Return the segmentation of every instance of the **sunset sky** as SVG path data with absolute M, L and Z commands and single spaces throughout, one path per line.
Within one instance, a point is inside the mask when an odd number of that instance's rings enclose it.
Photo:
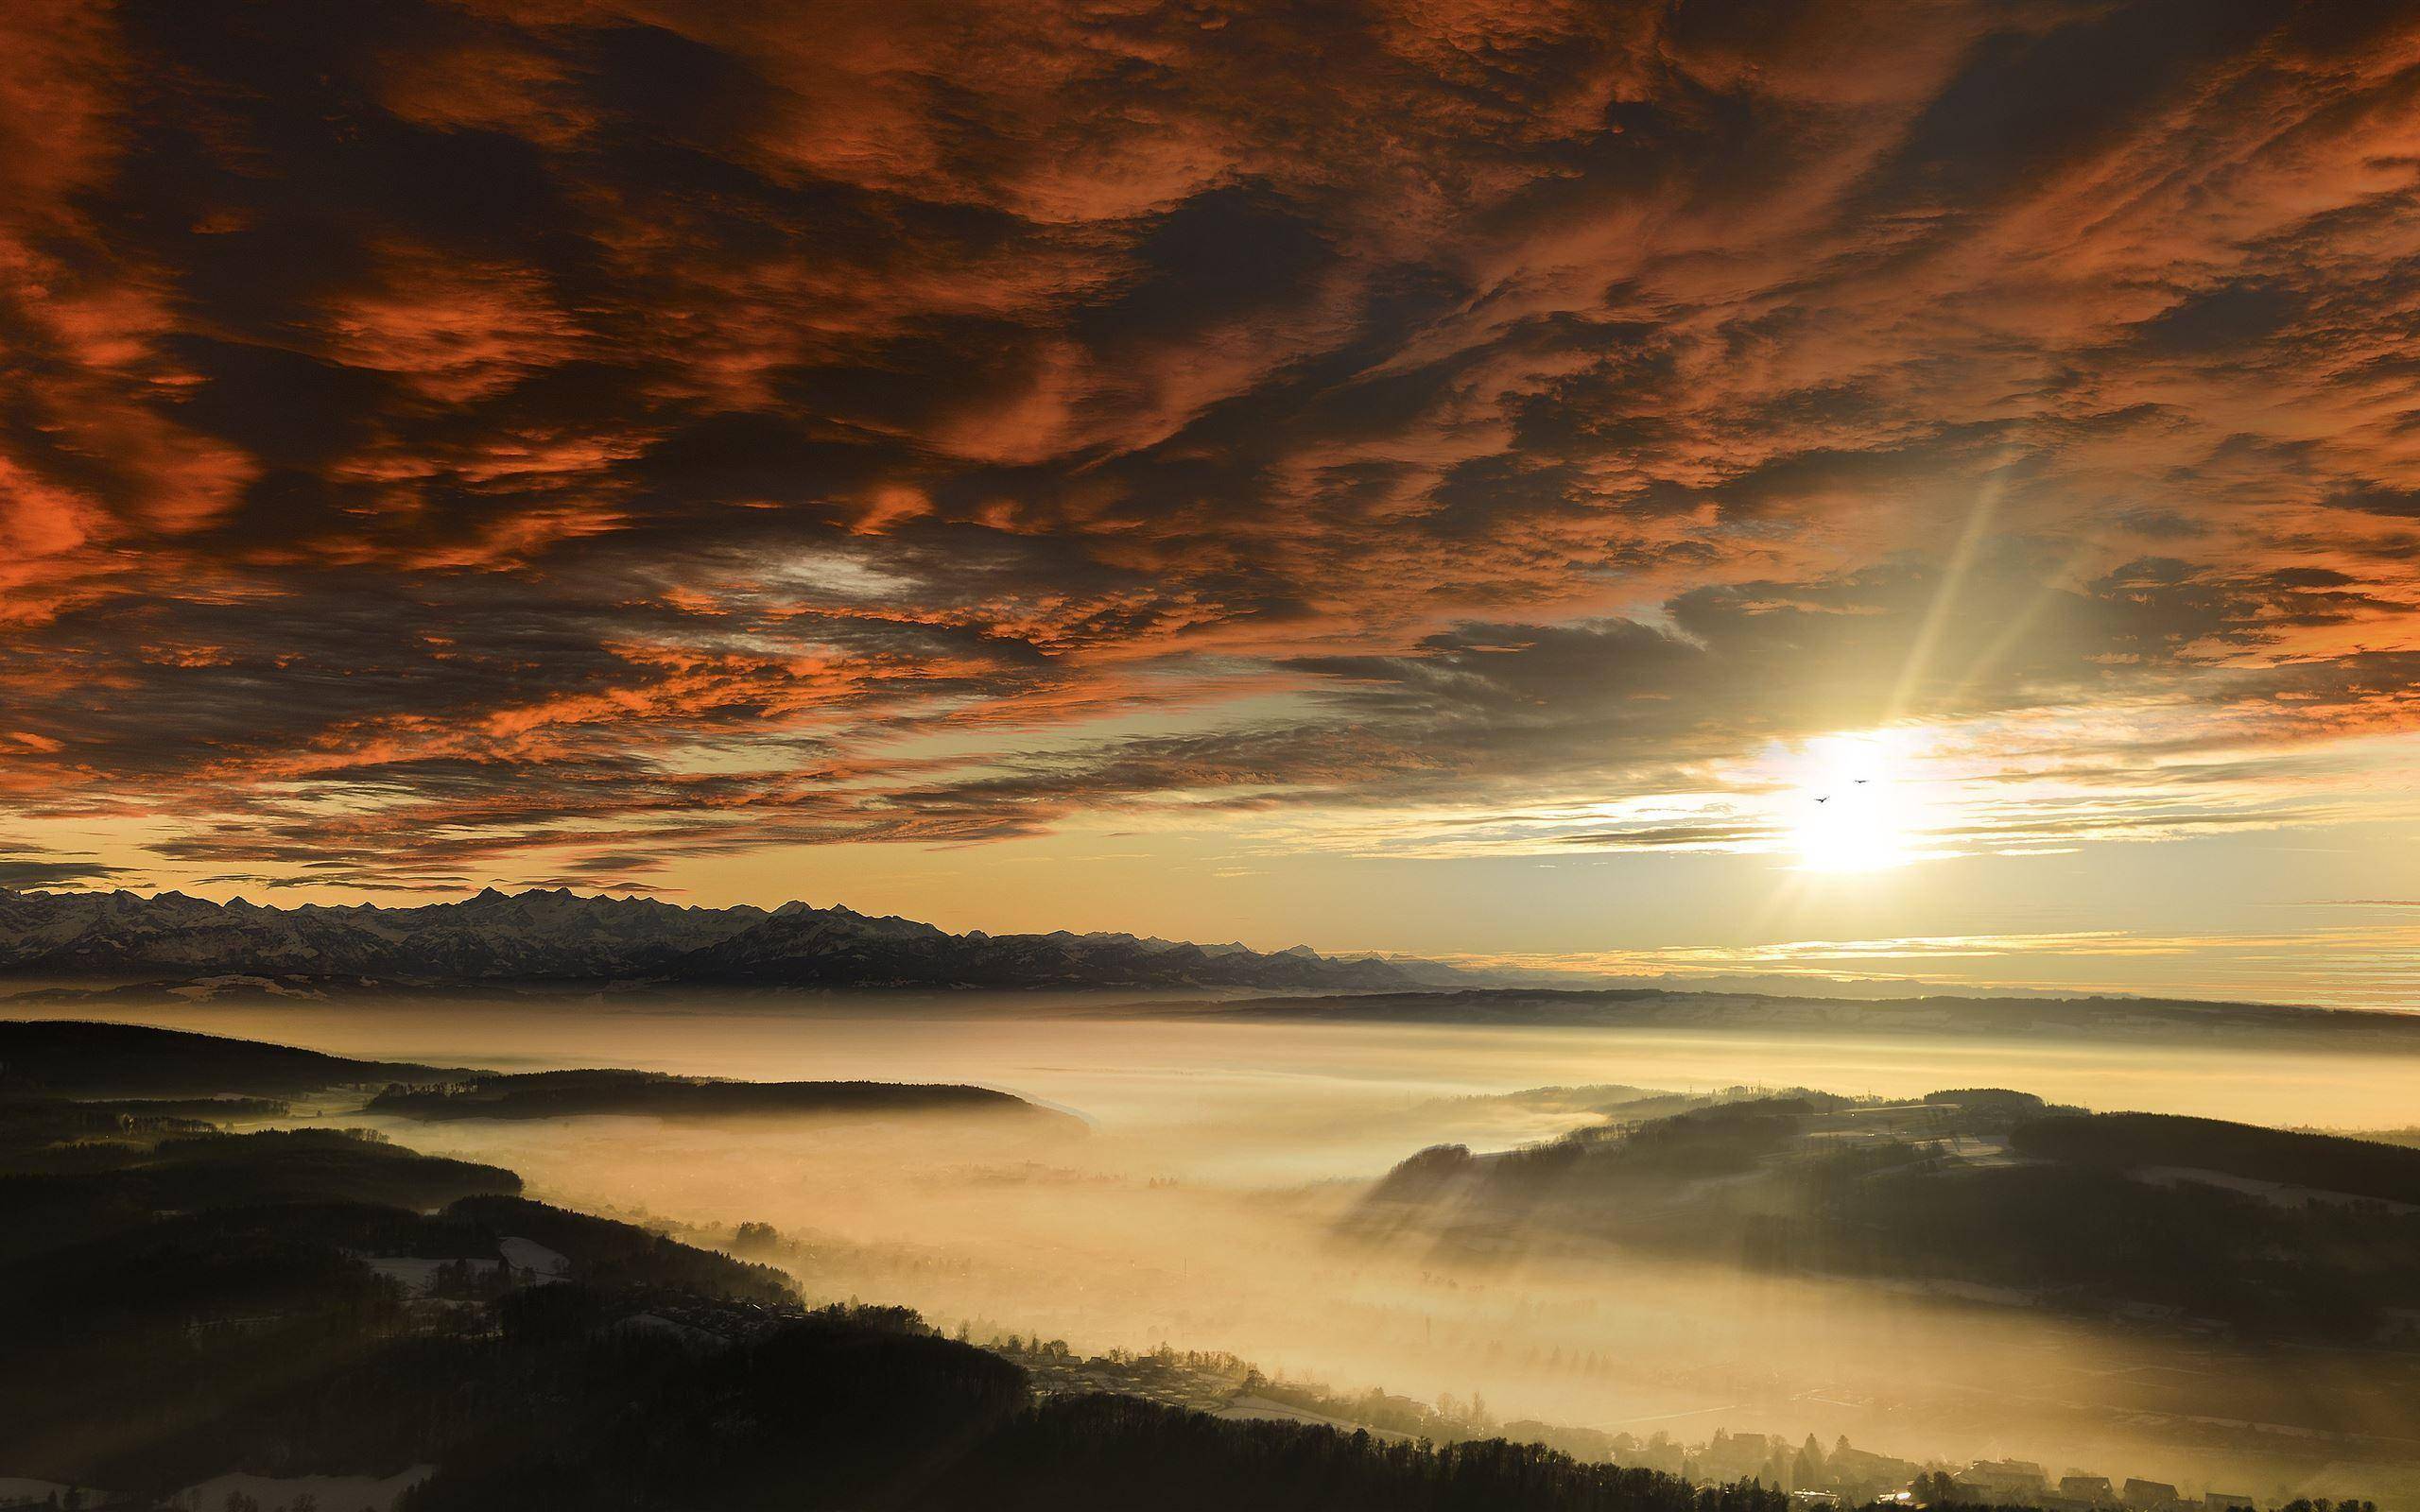
M 1640 971 L 1811 971 L 2414 1006 L 2420 984 L 2420 19 L 2411 6 L 2254 0 L 1754 3 L 850 4 L 23 0 L 0 20 L 0 885 L 164 887 L 266 902 L 433 902 L 492 884 L 650 892 L 679 902 L 838 902 L 959 927 L 1094 929 Z

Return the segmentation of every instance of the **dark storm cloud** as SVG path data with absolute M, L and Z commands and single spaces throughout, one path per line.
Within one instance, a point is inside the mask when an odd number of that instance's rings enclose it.
M 2400 727 L 2413 594 L 2411 352 L 2420 320 L 2411 112 L 2420 43 L 2398 9 L 2246 5 L 1467 4 L 1115 8 L 389 1 L 345 6 L 130 3 L 20 8 L 0 73 L 0 756 L 7 811 L 146 825 L 167 859 L 279 882 L 348 872 L 402 887 L 522 873 L 643 886 L 648 862 L 687 849 L 859 837 L 959 843 L 1037 833 L 1091 804 L 1200 791 L 1235 807 L 1477 798 L 1512 782 L 1676 764 L 1856 723 L 2172 696 L 2211 677 L 2283 737 Z M 1207 730 L 1080 740 L 1086 721 L 1159 712 Z M 1283 690 L 1296 713 L 1218 718 L 1215 698 Z

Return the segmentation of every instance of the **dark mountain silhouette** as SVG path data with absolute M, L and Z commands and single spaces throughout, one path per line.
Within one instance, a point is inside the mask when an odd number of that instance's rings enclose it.
M 394 908 L 372 905 L 266 907 L 239 899 L 223 904 L 177 893 L 0 891 L 0 972 L 23 978 L 130 981 L 255 977 L 304 982 L 440 983 L 665 982 L 758 988 L 832 987 L 1138 988 L 1219 988 L 1268 990 L 1389 990 L 1414 985 L 1405 970 L 1383 961 L 1330 959 L 1302 946 L 1268 954 L 1231 945 L 1205 946 L 1116 934 L 954 935 L 924 922 L 792 902 L 771 911 L 747 905 L 714 909 L 553 890 L 507 894 L 492 888 L 463 902 Z

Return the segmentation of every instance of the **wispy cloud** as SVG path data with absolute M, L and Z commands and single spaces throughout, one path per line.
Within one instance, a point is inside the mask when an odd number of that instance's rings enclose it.
M 1457 965 L 1572 975 L 1669 978 L 1679 987 L 1753 977 L 1782 992 L 1793 982 L 1924 986 L 1948 994 L 1968 988 L 2142 994 L 2148 981 L 2156 992 L 2221 1000 L 2299 1003 L 2406 1011 L 2420 982 L 2420 926 L 2395 924 L 2277 933 L 2181 932 L 2102 930 L 1785 940 L 1744 945 L 1678 945 L 1650 950 L 1457 956 Z

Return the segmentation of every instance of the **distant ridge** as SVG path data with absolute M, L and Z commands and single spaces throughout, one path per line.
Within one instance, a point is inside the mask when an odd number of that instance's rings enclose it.
M 25 978 L 124 981 L 243 977 L 336 983 L 656 983 L 764 988 L 1239 988 L 1260 991 L 1389 991 L 1416 985 L 1414 976 L 1387 961 L 1331 959 L 1301 946 L 1272 954 L 1113 934 L 953 935 L 925 922 L 792 902 L 771 911 L 749 905 L 714 909 L 554 889 L 508 894 L 491 887 L 465 901 L 398 908 L 374 905 L 266 907 L 239 898 L 223 904 L 180 893 L 0 891 L 0 973 Z
M 1896 1034 L 1950 1035 L 2014 1040 L 2283 1040 L 2420 1052 L 2420 1013 L 2242 1003 L 2093 995 L 2005 997 L 1946 993 L 1912 998 L 1859 999 L 1793 996 L 1787 993 L 1709 992 L 1653 988 L 1554 989 L 1512 988 L 1396 991 L 1342 996 L 1280 995 L 1165 1009 L 1167 1013 L 1303 1022 L 1861 1035 Z
M 1082 1120 L 996 1090 L 964 1085 L 844 1081 L 758 1082 L 626 1070 L 583 1069 L 475 1076 L 448 1083 L 390 1085 L 369 1102 L 367 1112 L 429 1121 L 553 1119 L 589 1114 L 637 1113 L 667 1118 L 735 1119 L 771 1116 L 872 1116 L 916 1114 L 1003 1115 L 1080 1130 Z

